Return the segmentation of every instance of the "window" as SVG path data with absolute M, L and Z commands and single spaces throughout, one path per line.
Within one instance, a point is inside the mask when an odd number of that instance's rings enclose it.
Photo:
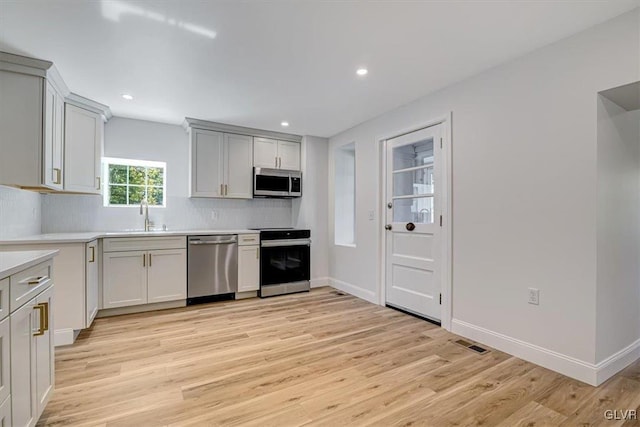
M 166 163 L 128 159 L 104 158 L 104 180 L 107 184 L 104 194 L 104 206 L 138 206 L 146 196 L 149 206 L 166 206 L 165 200 L 166 190 Z
M 335 212 L 335 224 L 334 237 L 336 245 L 351 246 L 355 246 L 355 204 L 356 200 L 355 181 L 355 143 L 352 143 L 337 147 L 335 151 L 335 178 L 334 182 Z

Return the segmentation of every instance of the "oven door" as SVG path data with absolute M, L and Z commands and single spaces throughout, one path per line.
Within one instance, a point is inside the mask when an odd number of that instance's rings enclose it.
M 275 197 L 290 197 L 290 177 L 288 173 L 277 170 L 261 168 L 255 168 L 254 173 L 254 196 Z
M 260 267 L 261 273 L 261 286 L 264 286 L 310 280 L 310 239 L 296 239 L 294 240 L 268 240 L 262 242 Z

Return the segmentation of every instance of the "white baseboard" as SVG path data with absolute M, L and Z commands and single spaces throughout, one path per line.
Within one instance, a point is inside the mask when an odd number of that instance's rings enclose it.
M 538 346 L 453 318 L 452 323 L 452 332 L 462 336 L 495 348 L 499 350 L 594 386 L 598 386 L 632 363 L 640 357 L 640 339 L 602 361 L 597 364 L 587 362 Z
M 314 278 L 310 280 L 310 287 L 313 288 L 317 288 L 321 287 L 330 286 L 330 279 L 327 277 L 323 277 L 319 278 Z
M 596 365 L 592 364 L 510 337 L 457 319 L 452 319 L 452 332 L 462 336 L 484 344 L 505 352 L 512 355 L 560 373 L 567 376 L 597 387 Z
M 329 285 L 344 292 L 348 293 L 352 295 L 365 300 L 374 304 L 378 304 L 376 293 L 367 289 L 362 288 L 355 285 L 332 278 L 329 278 Z
M 56 347 L 59 346 L 70 345 L 74 343 L 76 335 L 73 329 L 67 328 L 69 329 L 58 329 L 54 331 L 54 344 Z
M 633 343 L 595 365 L 596 373 L 596 381 L 598 385 L 603 383 L 617 373 L 635 361 L 640 357 L 640 338 Z

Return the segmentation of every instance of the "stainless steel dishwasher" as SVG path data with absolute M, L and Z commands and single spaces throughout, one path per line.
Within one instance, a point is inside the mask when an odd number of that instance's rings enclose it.
M 233 299 L 238 285 L 238 254 L 237 235 L 204 235 L 200 236 L 189 236 L 188 242 L 187 305 L 202 303 L 226 299 Z

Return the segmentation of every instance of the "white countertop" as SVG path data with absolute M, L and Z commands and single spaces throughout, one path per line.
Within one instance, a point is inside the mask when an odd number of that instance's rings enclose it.
M 240 229 L 223 229 L 219 230 L 211 229 L 203 230 L 183 230 L 151 231 L 147 232 L 141 231 L 122 231 L 100 232 L 102 231 L 90 232 L 60 233 L 42 234 L 15 238 L 4 240 L 0 240 L 0 245 L 42 244 L 57 243 L 85 243 L 99 238 L 116 237 L 129 237 L 176 236 L 228 234 L 254 234 L 260 232 L 256 230 Z
M 0 252 L 0 279 L 2 279 L 51 258 L 57 254 L 58 250 L 45 250 L 41 251 L 18 251 Z

